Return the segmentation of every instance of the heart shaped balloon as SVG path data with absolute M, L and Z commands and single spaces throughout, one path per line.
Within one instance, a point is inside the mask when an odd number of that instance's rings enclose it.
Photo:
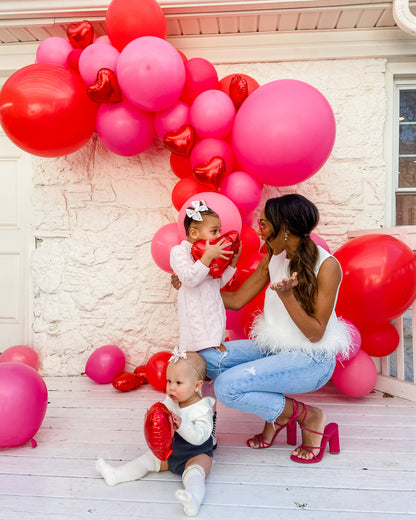
M 141 365 L 135 368 L 134 373 L 138 378 L 142 377 L 144 381 L 142 382 L 145 383 L 147 382 L 146 375 L 146 365 Z
M 242 76 L 238 75 L 234 75 L 231 80 L 229 87 L 229 95 L 234 104 L 237 111 L 243 102 L 248 96 L 248 84 L 246 80 Z
M 166 133 L 163 139 L 165 146 L 172 152 L 183 157 L 188 157 L 195 143 L 195 131 L 193 127 L 188 124 L 184 124 L 179 130 L 175 131 L 171 131 Z
M 74 48 L 84 49 L 88 46 L 93 43 L 94 37 L 94 30 L 92 24 L 88 21 L 85 20 L 78 23 L 69 24 L 67 28 L 67 38 Z
M 240 238 L 238 232 L 234 230 L 228 232 L 216 239 L 209 241 L 210 244 L 215 244 L 225 238 L 229 245 L 225 250 L 229 251 L 233 251 L 234 255 L 239 250 L 240 244 Z M 228 259 L 216 258 L 211 262 L 209 274 L 214 278 L 219 278 L 223 275 L 225 270 L 231 262 L 233 255 L 229 255 Z M 198 240 L 192 244 L 191 254 L 195 260 L 199 260 L 205 252 L 206 248 L 206 240 Z
M 143 384 L 145 378 L 141 377 L 137 377 L 134 373 L 128 372 L 123 372 L 118 374 L 112 382 L 112 386 L 117 390 L 124 392 L 130 391 L 139 387 Z
M 160 402 L 155 402 L 148 410 L 145 416 L 144 433 L 145 439 L 149 448 L 158 459 L 162 461 L 166 461 L 172 453 L 172 444 L 174 432 L 174 428 L 172 414 L 164 404 Z
M 225 175 L 226 167 L 225 162 L 222 157 L 216 156 L 206 163 L 201 163 L 196 165 L 193 170 L 193 177 L 202 185 L 207 187 L 212 190 L 217 190 L 221 183 Z
M 122 101 L 122 96 L 115 73 L 111 69 L 103 68 L 98 71 L 96 81 L 87 88 L 87 94 L 92 100 L 98 103 L 116 103 Z

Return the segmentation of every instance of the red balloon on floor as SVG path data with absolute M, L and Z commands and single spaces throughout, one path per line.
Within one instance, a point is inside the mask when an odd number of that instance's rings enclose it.
M 164 352 L 159 352 L 151 356 L 146 365 L 146 377 L 148 382 L 157 390 L 164 392 L 166 391 L 166 383 L 167 385 L 166 372 L 167 366 L 172 355 L 172 352 L 162 351 Z

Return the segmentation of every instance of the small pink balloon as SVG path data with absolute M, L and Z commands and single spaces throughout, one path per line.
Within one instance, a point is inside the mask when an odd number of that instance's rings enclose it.
M 195 200 L 204 200 L 208 207 L 214 210 L 219 215 L 221 222 L 221 231 L 223 235 L 228 231 L 236 230 L 239 234 L 242 227 L 241 216 L 239 210 L 232 201 L 226 197 L 216 192 L 202 192 L 191 197 L 187 200 L 179 211 L 178 220 L 178 234 L 180 239 L 185 239 L 186 235 L 183 223 L 186 213 L 186 209 L 191 206 L 191 202 Z
M 370 393 L 374 388 L 377 378 L 377 370 L 373 361 L 369 355 L 364 351 L 360 349 L 354 358 L 343 363 L 337 362 L 332 378 L 333 382 L 338 389 L 345 394 L 354 397 L 361 397 Z
M 121 349 L 114 345 L 105 345 L 95 350 L 89 357 L 86 364 L 85 372 L 90 379 L 100 384 L 104 384 L 112 382 L 117 375 L 125 369 L 125 356 Z
M 74 48 L 68 40 L 60 37 L 49 37 L 42 41 L 39 45 L 36 52 L 36 63 L 40 63 L 58 65 L 66 67 L 68 65 L 67 60 L 70 53 Z
M 97 37 L 95 38 L 94 43 L 100 44 L 104 44 L 111 45 L 111 42 L 108 36 L 107 35 L 103 35 L 99 37 Z
M 169 273 L 173 272 L 170 265 L 170 252 L 172 248 L 180 242 L 178 234 L 178 227 L 176 223 L 171 223 L 164 226 L 157 231 L 152 239 L 151 248 L 151 254 L 153 259 L 159 268 Z
M 206 138 L 195 144 L 191 152 L 190 158 L 192 169 L 198 164 L 204 164 L 209 162 L 214 157 L 221 157 L 225 163 L 226 175 L 232 171 L 234 162 L 232 150 L 230 146 L 225 140 L 214 138 Z
M 234 202 L 242 214 L 250 213 L 252 211 L 258 206 L 261 200 L 262 191 L 262 187 L 260 183 L 250 175 L 241 171 L 232 171 L 223 181 L 220 188 L 220 192 Z
M 192 125 L 200 138 L 206 138 L 211 137 L 223 139 L 227 137 L 231 132 L 236 112 L 233 102 L 227 94 L 219 90 L 207 90 L 198 95 L 193 102 L 190 109 L 190 120 Z
M 92 84 L 96 81 L 98 71 L 102 68 L 106 68 L 115 72 L 120 54 L 118 50 L 111 46 L 98 43 L 93 43 L 84 49 L 79 59 L 78 65 L 80 74 L 83 80 L 88 86 Z
M 340 354 L 342 353 L 337 354 L 335 359 L 338 363 L 338 361 L 342 362 L 350 360 L 356 356 L 361 346 L 362 339 L 361 334 L 358 328 L 350 321 L 344 318 L 343 317 L 343 321 L 347 324 L 350 332 L 351 340 L 348 353 L 345 355 Z
M 184 125 L 190 123 L 189 112 L 189 106 L 182 101 L 178 101 L 173 105 L 165 110 L 155 113 L 154 120 L 155 132 L 162 141 L 166 133 L 171 131 L 176 132 Z
M 134 105 L 141 109 L 153 112 L 165 110 L 178 101 L 185 83 L 185 67 L 182 59 L 177 50 L 165 40 L 154 36 L 143 36 L 132 41 L 122 50 L 117 66 L 117 75 L 120 88 L 127 99 Z
M 312 233 L 311 232 L 310 237 L 315 243 L 315 244 L 320 246 L 328 252 L 331 253 L 330 249 L 328 245 L 324 239 L 318 235 L 314 233 Z
M 24 345 L 17 345 L 7 348 L 0 356 L 0 363 L 7 362 L 13 362 L 22 363 L 32 367 L 33 369 L 37 370 L 39 366 L 39 362 L 38 355 L 35 350 L 28 346 Z
M 152 145 L 154 137 L 153 118 L 152 114 L 141 110 L 133 106 L 126 101 L 116 103 L 104 103 L 100 105 L 97 115 L 96 126 L 97 134 L 105 146 L 114 153 L 123 156 L 133 156 L 141 153 Z
M 181 98 L 184 102 L 190 105 L 199 94 L 207 90 L 218 88 L 218 75 L 214 66 L 207 60 L 203 58 L 193 58 L 186 61 L 185 65 L 186 79 Z
M 45 382 L 35 369 L 23 363 L 8 362 L 0 364 L 0 447 L 10 447 L 23 444 L 32 438 L 38 431 L 43 421 L 47 409 L 48 393 Z

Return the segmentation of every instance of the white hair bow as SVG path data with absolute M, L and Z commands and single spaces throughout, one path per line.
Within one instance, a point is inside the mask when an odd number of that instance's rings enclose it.
M 180 360 L 178 359 L 184 358 L 182 359 L 187 359 L 187 356 L 185 351 L 180 351 L 178 347 L 175 347 L 172 352 L 172 356 L 170 357 L 169 362 L 177 363 L 176 362 Z
M 200 200 L 202 201 L 192 201 L 191 204 L 192 205 L 194 209 L 189 209 L 191 208 L 186 209 L 186 213 L 188 217 L 196 221 L 202 221 L 203 219 L 200 213 L 201 212 L 208 211 L 208 208 L 205 202 L 206 201 Z

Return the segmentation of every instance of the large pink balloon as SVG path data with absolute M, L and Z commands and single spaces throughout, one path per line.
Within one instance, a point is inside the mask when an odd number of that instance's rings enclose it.
M 169 273 L 173 272 L 170 266 L 170 252 L 173 246 L 177 245 L 180 241 L 178 234 L 178 227 L 176 223 L 171 223 L 164 226 L 157 231 L 152 239 L 151 248 L 151 255 L 156 264 L 163 270 Z
M 198 164 L 204 164 L 209 162 L 214 157 L 221 157 L 225 163 L 225 169 L 227 174 L 232 171 L 234 162 L 233 153 L 231 148 L 227 141 L 215 138 L 206 138 L 195 144 L 191 152 L 190 158 L 192 169 Z
M 67 66 L 68 64 L 67 60 L 70 53 L 74 48 L 68 40 L 60 37 L 49 37 L 42 41 L 37 48 L 36 55 L 36 63 L 55 64 L 53 65 Z
M 331 253 L 330 249 L 328 245 L 324 239 L 318 235 L 314 233 L 312 233 L 311 232 L 310 237 L 315 243 L 315 244 L 320 246 L 324 249 L 330 253 Z
M 220 90 L 208 90 L 198 95 L 193 102 L 190 109 L 190 120 L 192 125 L 200 138 L 206 138 L 210 137 L 219 138 L 226 138 L 231 132 L 236 112 L 234 105 L 230 97 Z
M 110 45 L 104 45 L 100 43 L 94 43 L 84 49 L 79 59 L 79 72 L 86 85 L 92 85 L 96 80 L 98 71 L 102 68 L 106 68 L 112 70 L 114 73 L 116 70 L 117 62 L 120 54 L 119 51 Z
M 259 205 L 262 193 L 262 185 L 253 177 L 245 172 L 235 171 L 226 176 L 220 187 L 220 192 L 234 202 L 242 214 L 250 213 L 252 211 Z
M 338 389 L 345 394 L 354 397 L 361 397 L 366 395 L 372 391 L 376 383 L 377 377 L 377 370 L 373 361 L 369 355 L 364 351 L 360 349 L 356 355 L 349 361 L 337 363 L 332 378 L 333 382 Z
M 255 176 L 260 182 L 275 186 L 287 186 L 296 184 L 312 176 L 324 165 L 332 150 L 335 138 L 335 119 L 329 103 L 317 89 L 306 83 L 295 80 L 277 80 L 266 84 L 255 90 L 244 102 L 237 113 L 234 124 L 232 136 L 232 144 L 235 155 L 241 169 Z
M 180 100 L 166 110 L 155 113 L 154 121 L 155 131 L 159 138 L 163 140 L 164 137 L 167 132 L 176 132 L 184 125 L 190 123 L 189 114 L 190 106 Z
M 22 363 L 7 362 L 0 364 L 0 447 L 9 447 L 23 444 L 33 437 L 39 429 L 46 413 L 48 396 L 46 384 L 40 375 L 31 367 Z
M 97 116 L 96 126 L 98 135 L 105 146 L 112 152 L 122 156 L 133 156 L 141 153 L 151 146 L 154 137 L 153 118 L 151 114 L 135 107 L 126 101 L 116 103 L 104 103 L 100 105 Z
M 89 357 L 86 364 L 85 372 L 90 379 L 100 384 L 104 384 L 112 382 L 117 375 L 125 369 L 125 356 L 121 349 L 114 345 L 105 345 L 95 350 Z
M 176 102 L 181 94 L 185 83 L 185 69 L 183 61 L 177 50 L 165 40 L 152 36 L 146 36 L 136 39 L 129 43 L 121 53 L 117 65 L 117 78 L 122 92 L 131 103 L 141 109 L 154 112 L 165 110 Z
M 221 233 L 223 234 L 234 229 L 240 233 L 242 226 L 241 216 L 235 204 L 228 198 L 220 194 L 213 192 L 203 192 L 190 197 L 184 204 L 181 209 L 178 216 L 178 234 L 180 238 L 185 239 L 186 237 L 183 223 L 186 213 L 186 209 L 191 206 L 191 202 L 194 200 L 203 200 L 206 202 L 207 206 L 214 210 L 219 216 L 221 221 Z
M 0 363 L 7 362 L 13 362 L 22 363 L 32 367 L 33 369 L 37 370 L 39 366 L 39 362 L 38 355 L 35 350 L 28 346 L 24 345 L 17 345 L 7 348 L 0 356 Z
M 218 75 L 214 66 L 208 61 L 207 59 L 197 57 L 187 60 L 185 64 L 186 78 L 185 85 L 181 96 L 181 100 L 190 105 L 199 94 L 207 90 L 218 88 Z

